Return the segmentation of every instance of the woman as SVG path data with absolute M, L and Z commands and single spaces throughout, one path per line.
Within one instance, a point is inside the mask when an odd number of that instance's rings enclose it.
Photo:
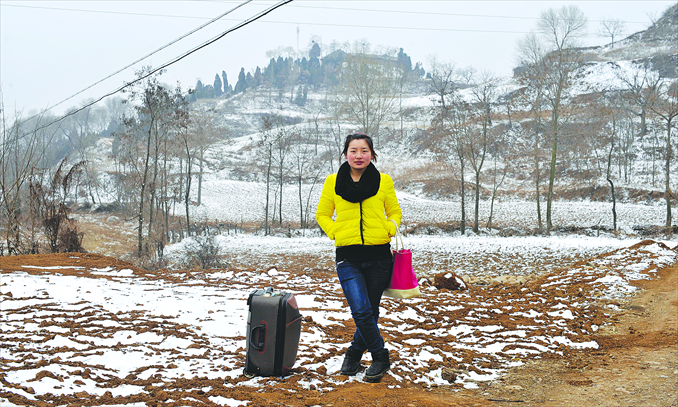
M 341 373 L 345 375 L 355 375 L 361 368 L 360 362 L 364 352 L 369 351 L 372 356 L 372 363 L 365 373 L 365 380 L 372 382 L 379 381 L 390 367 L 390 359 L 378 326 L 379 306 L 382 294 L 390 280 L 392 272 L 392 255 L 389 242 L 401 220 L 402 212 L 396 197 L 393 182 L 390 176 L 379 173 L 372 161 L 376 162 L 377 157 L 371 137 L 359 133 L 346 136 L 342 155 L 347 159 L 340 167 L 337 173 L 329 175 L 325 181 L 316 213 L 318 223 L 331 240 L 335 240 L 337 273 L 356 326 L 356 331 L 343 361 Z

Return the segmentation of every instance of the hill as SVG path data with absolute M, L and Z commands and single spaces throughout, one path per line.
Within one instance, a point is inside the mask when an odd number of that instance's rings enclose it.
M 583 61 L 575 86 L 568 90 L 574 112 L 565 126 L 556 159 L 554 190 L 556 225 L 563 230 L 595 228 L 612 231 L 611 193 L 605 170 L 609 160 L 623 232 L 633 234 L 666 222 L 664 156 L 666 142 L 661 123 L 637 114 L 643 106 L 626 105 L 624 116 L 614 118 L 624 122 L 618 128 L 614 144 L 610 142 L 612 118 L 595 115 L 609 108 L 612 94 L 629 97 L 627 78 L 636 78 L 643 66 L 665 78 L 676 78 L 674 62 L 678 56 L 676 10 L 675 5 L 650 28 L 611 45 L 577 50 Z M 336 166 L 341 138 L 349 132 L 357 130 L 356 124 L 340 114 L 334 104 L 340 96 L 337 87 L 309 88 L 305 105 L 295 103 L 291 92 L 282 96 L 274 89 L 260 86 L 238 94 L 212 99 L 200 99 L 191 105 L 197 112 L 217 112 L 215 120 L 225 132 L 225 139 L 212 145 L 207 154 L 207 170 L 201 204 L 191 212 L 202 219 L 232 223 L 257 222 L 266 204 L 262 139 L 267 135 L 262 125 L 262 118 L 275 118 L 282 124 L 274 130 L 301 138 L 298 149 L 288 151 L 287 166 L 292 167 L 300 160 L 289 156 L 304 151 L 309 160 L 323 167 L 319 174 L 331 172 Z M 400 192 L 412 230 L 458 229 L 462 215 L 460 206 L 461 172 L 458 161 L 449 147 L 442 148 L 432 125 L 439 105 L 439 98 L 431 92 L 431 78 L 414 78 L 398 97 L 398 109 L 393 117 L 383 123 L 376 138 L 380 169 L 392 175 Z M 538 135 L 539 148 L 533 148 L 535 141 L 531 132 L 537 122 L 530 112 L 530 104 L 515 97 L 527 88 L 519 74 L 512 78 L 495 78 L 492 127 L 501 136 L 487 147 L 484 166 L 479 171 L 479 215 L 481 223 L 502 229 L 506 233 L 533 233 L 538 223 L 535 183 L 539 183 L 543 212 L 547 185 L 551 138 L 545 132 Z M 291 172 L 285 172 L 283 187 L 276 186 L 276 196 L 284 203 L 281 209 L 285 224 L 299 224 L 304 210 L 298 202 L 299 192 Z M 303 177 L 303 201 L 317 201 L 319 176 L 308 172 Z M 474 171 L 468 160 L 464 171 L 467 204 L 474 201 Z M 475 100 L 477 87 L 457 83 L 457 97 L 470 104 Z M 247 196 L 252 204 L 244 208 L 232 197 Z M 529 218 L 520 220 L 509 212 L 514 210 Z M 473 215 L 473 206 L 466 206 L 465 212 L 470 219 Z M 676 161 L 671 160 L 671 172 L 678 171 Z M 546 118 L 552 113 L 546 108 L 540 115 Z M 539 170 L 534 167 L 535 159 L 539 160 Z M 599 99 L 594 106 L 590 99 Z
M 25 253 L 49 250 L 43 235 L 45 208 L 75 208 L 88 245 L 101 249 L 104 234 L 126 243 L 107 245 L 163 264 L 166 249 L 189 235 L 248 232 L 282 236 L 315 236 L 314 208 L 324 176 L 337 170 L 342 140 L 348 132 L 369 131 L 376 141 L 379 169 L 393 176 L 405 214 L 403 227 L 409 235 L 463 234 L 505 236 L 538 234 L 542 232 L 624 236 L 661 236 L 674 231 L 677 161 L 669 152 L 676 148 L 676 137 L 670 138 L 659 110 L 673 105 L 672 81 L 652 59 L 676 57 L 674 6 L 652 27 L 606 47 L 567 50 L 573 66 L 561 92 L 552 92 L 546 82 L 556 54 L 545 54 L 512 78 L 495 78 L 442 63 L 429 68 L 407 66 L 404 52 L 396 56 L 335 53 L 323 56 L 331 67 L 344 69 L 352 63 L 370 66 L 372 76 L 362 84 L 369 85 L 400 78 L 399 87 L 373 93 L 389 109 L 367 108 L 368 123 L 348 109 L 359 95 L 346 91 L 349 80 L 360 76 L 334 70 L 336 82 L 314 86 L 295 61 L 281 61 L 300 76 L 276 77 L 266 69 L 246 91 L 188 103 L 181 90 L 163 86 L 159 77 L 150 78 L 131 94 L 140 95 L 144 86 L 157 92 L 156 103 L 165 103 L 154 117 L 140 99 L 109 105 L 109 111 L 85 110 L 67 120 L 31 134 L 34 123 L 25 123 L 26 145 L 4 150 L 12 153 L 2 157 L 3 169 L 26 158 L 34 160 L 23 166 L 14 187 L 3 190 L 4 252 Z M 69 166 L 62 159 L 81 166 L 72 189 L 55 190 Z M 79 236 L 72 223 L 66 222 L 74 241 Z M 441 88 L 446 72 L 451 80 Z M 563 95 L 554 108 L 554 95 Z M 101 217 L 111 222 L 102 228 Z

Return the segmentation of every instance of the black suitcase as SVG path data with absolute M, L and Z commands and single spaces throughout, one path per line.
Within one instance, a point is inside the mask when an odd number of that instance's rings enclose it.
M 246 358 L 244 372 L 246 377 L 261 376 L 284 376 L 294 365 L 297 353 L 301 330 L 301 322 L 302 318 L 293 294 L 268 288 L 264 290 L 259 289 L 251 292 L 247 300 L 248 308 L 248 313 L 246 337 Z

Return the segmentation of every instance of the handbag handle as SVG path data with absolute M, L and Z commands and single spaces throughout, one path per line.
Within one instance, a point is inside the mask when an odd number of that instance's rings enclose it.
M 400 249 L 403 249 L 404 249 L 404 246 L 401 233 L 400 233 L 398 225 L 393 219 L 389 219 L 390 221 L 394 223 L 396 232 L 395 235 L 395 246 L 396 252 L 399 248 L 398 243 L 400 243 Z

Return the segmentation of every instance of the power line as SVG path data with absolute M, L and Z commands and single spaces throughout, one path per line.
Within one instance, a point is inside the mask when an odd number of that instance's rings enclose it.
M 509 19 L 539 20 L 539 17 L 516 16 L 475 14 L 457 13 L 433 12 L 380 9 L 351 8 L 318 6 L 296 5 L 292 7 L 300 8 L 348 11 L 371 12 L 399 14 L 413 14 L 422 15 L 445 16 L 485 18 Z M 147 13 L 121 12 L 119 11 L 93 10 L 54 7 L 1 4 L 4 7 L 9 7 L 39 9 L 63 11 L 83 12 L 107 14 L 114 14 L 153 17 L 176 18 L 199 19 L 206 19 L 206 17 L 185 16 Z M 629 24 L 647 24 L 647 22 L 629 21 L 622 21 Z M 299 24 L 307 24 L 296 22 L 278 22 L 276 23 Z M 593 22 L 600 22 L 604 20 L 589 20 Z M 387 29 L 393 27 L 383 27 Z M 371 28 L 380 28 L 378 27 L 368 27 Z M 333 24 L 325 24 L 332 26 Z
M 62 11 L 81 12 L 102 14 L 125 15 L 152 17 L 180 18 L 189 19 L 210 19 L 207 17 L 199 17 L 180 15 L 173 15 L 159 14 L 143 13 L 127 12 L 117 11 L 95 10 L 77 9 L 56 7 L 36 6 L 18 5 L 0 4 L 3 7 L 10 7 L 21 8 L 36 9 L 49 10 Z
M 143 80 L 190 55 L 222 38 L 228 34 L 249 24 L 261 18 L 280 7 L 293 1 L 294 0 L 283 0 L 268 8 L 242 22 L 223 32 L 217 36 L 165 63 L 158 67 L 151 70 L 145 74 L 122 86 L 113 91 L 109 92 L 77 109 L 67 113 L 61 117 L 33 130 L 38 131 L 77 113 L 97 103 L 107 97 L 115 94 L 129 87 L 138 82 Z M 26 119 L 26 121 L 31 119 Z
M 61 101 L 45 109 L 39 114 L 43 114 L 55 107 L 60 105 L 82 93 L 125 70 L 146 59 L 164 49 L 191 35 L 205 27 L 215 22 L 241 7 L 249 3 L 254 0 L 247 0 L 228 11 L 212 19 L 206 23 L 194 29 L 172 41 L 150 53 L 131 63 L 111 74 L 89 86 Z M 36 115 L 27 119 L 27 121 L 37 116 Z
M 339 7 L 329 7 L 298 5 L 292 7 L 299 8 L 326 9 L 333 10 L 356 11 L 361 11 L 385 13 L 412 14 L 424 15 L 447 16 L 469 17 L 486 18 L 511 19 L 516 19 L 539 20 L 539 17 L 514 16 L 494 15 L 471 14 L 459 13 L 431 12 L 417 11 L 390 10 L 382 9 L 347 8 Z M 625 23 L 634 24 L 647 24 L 644 22 L 624 21 Z M 590 21 L 599 22 L 603 20 L 592 20 Z
M 416 27 L 390 26 L 361 25 L 355 24 L 318 23 L 312 22 L 269 21 L 266 23 L 281 24 L 286 24 L 335 27 L 362 28 L 387 29 L 407 30 L 428 31 L 470 32 L 487 33 L 524 34 L 528 31 L 511 31 L 489 30 L 470 30 L 446 28 Z M 111 14 L 129 15 L 151 17 L 178 18 L 205 19 L 203 17 L 181 16 L 143 13 L 119 12 L 90 10 L 63 8 L 35 6 L 5 5 L 10 7 L 31 8 L 64 11 L 85 12 Z M 328 9 L 345 10 L 352 11 L 356 10 L 363 11 L 387 11 L 385 10 L 368 10 L 335 8 L 326 8 Z M 428 14 L 437 15 L 436 13 L 419 12 L 419 14 Z M 516 17 L 514 18 L 533 19 L 530 17 Z M 402 11 L 389 11 L 392 12 L 409 13 Z M 318 9 L 323 7 L 314 7 Z M 483 16 L 486 17 L 494 17 L 492 16 Z M 238 21 L 232 19 L 230 21 Z M 465 16 L 460 14 L 456 15 Z

